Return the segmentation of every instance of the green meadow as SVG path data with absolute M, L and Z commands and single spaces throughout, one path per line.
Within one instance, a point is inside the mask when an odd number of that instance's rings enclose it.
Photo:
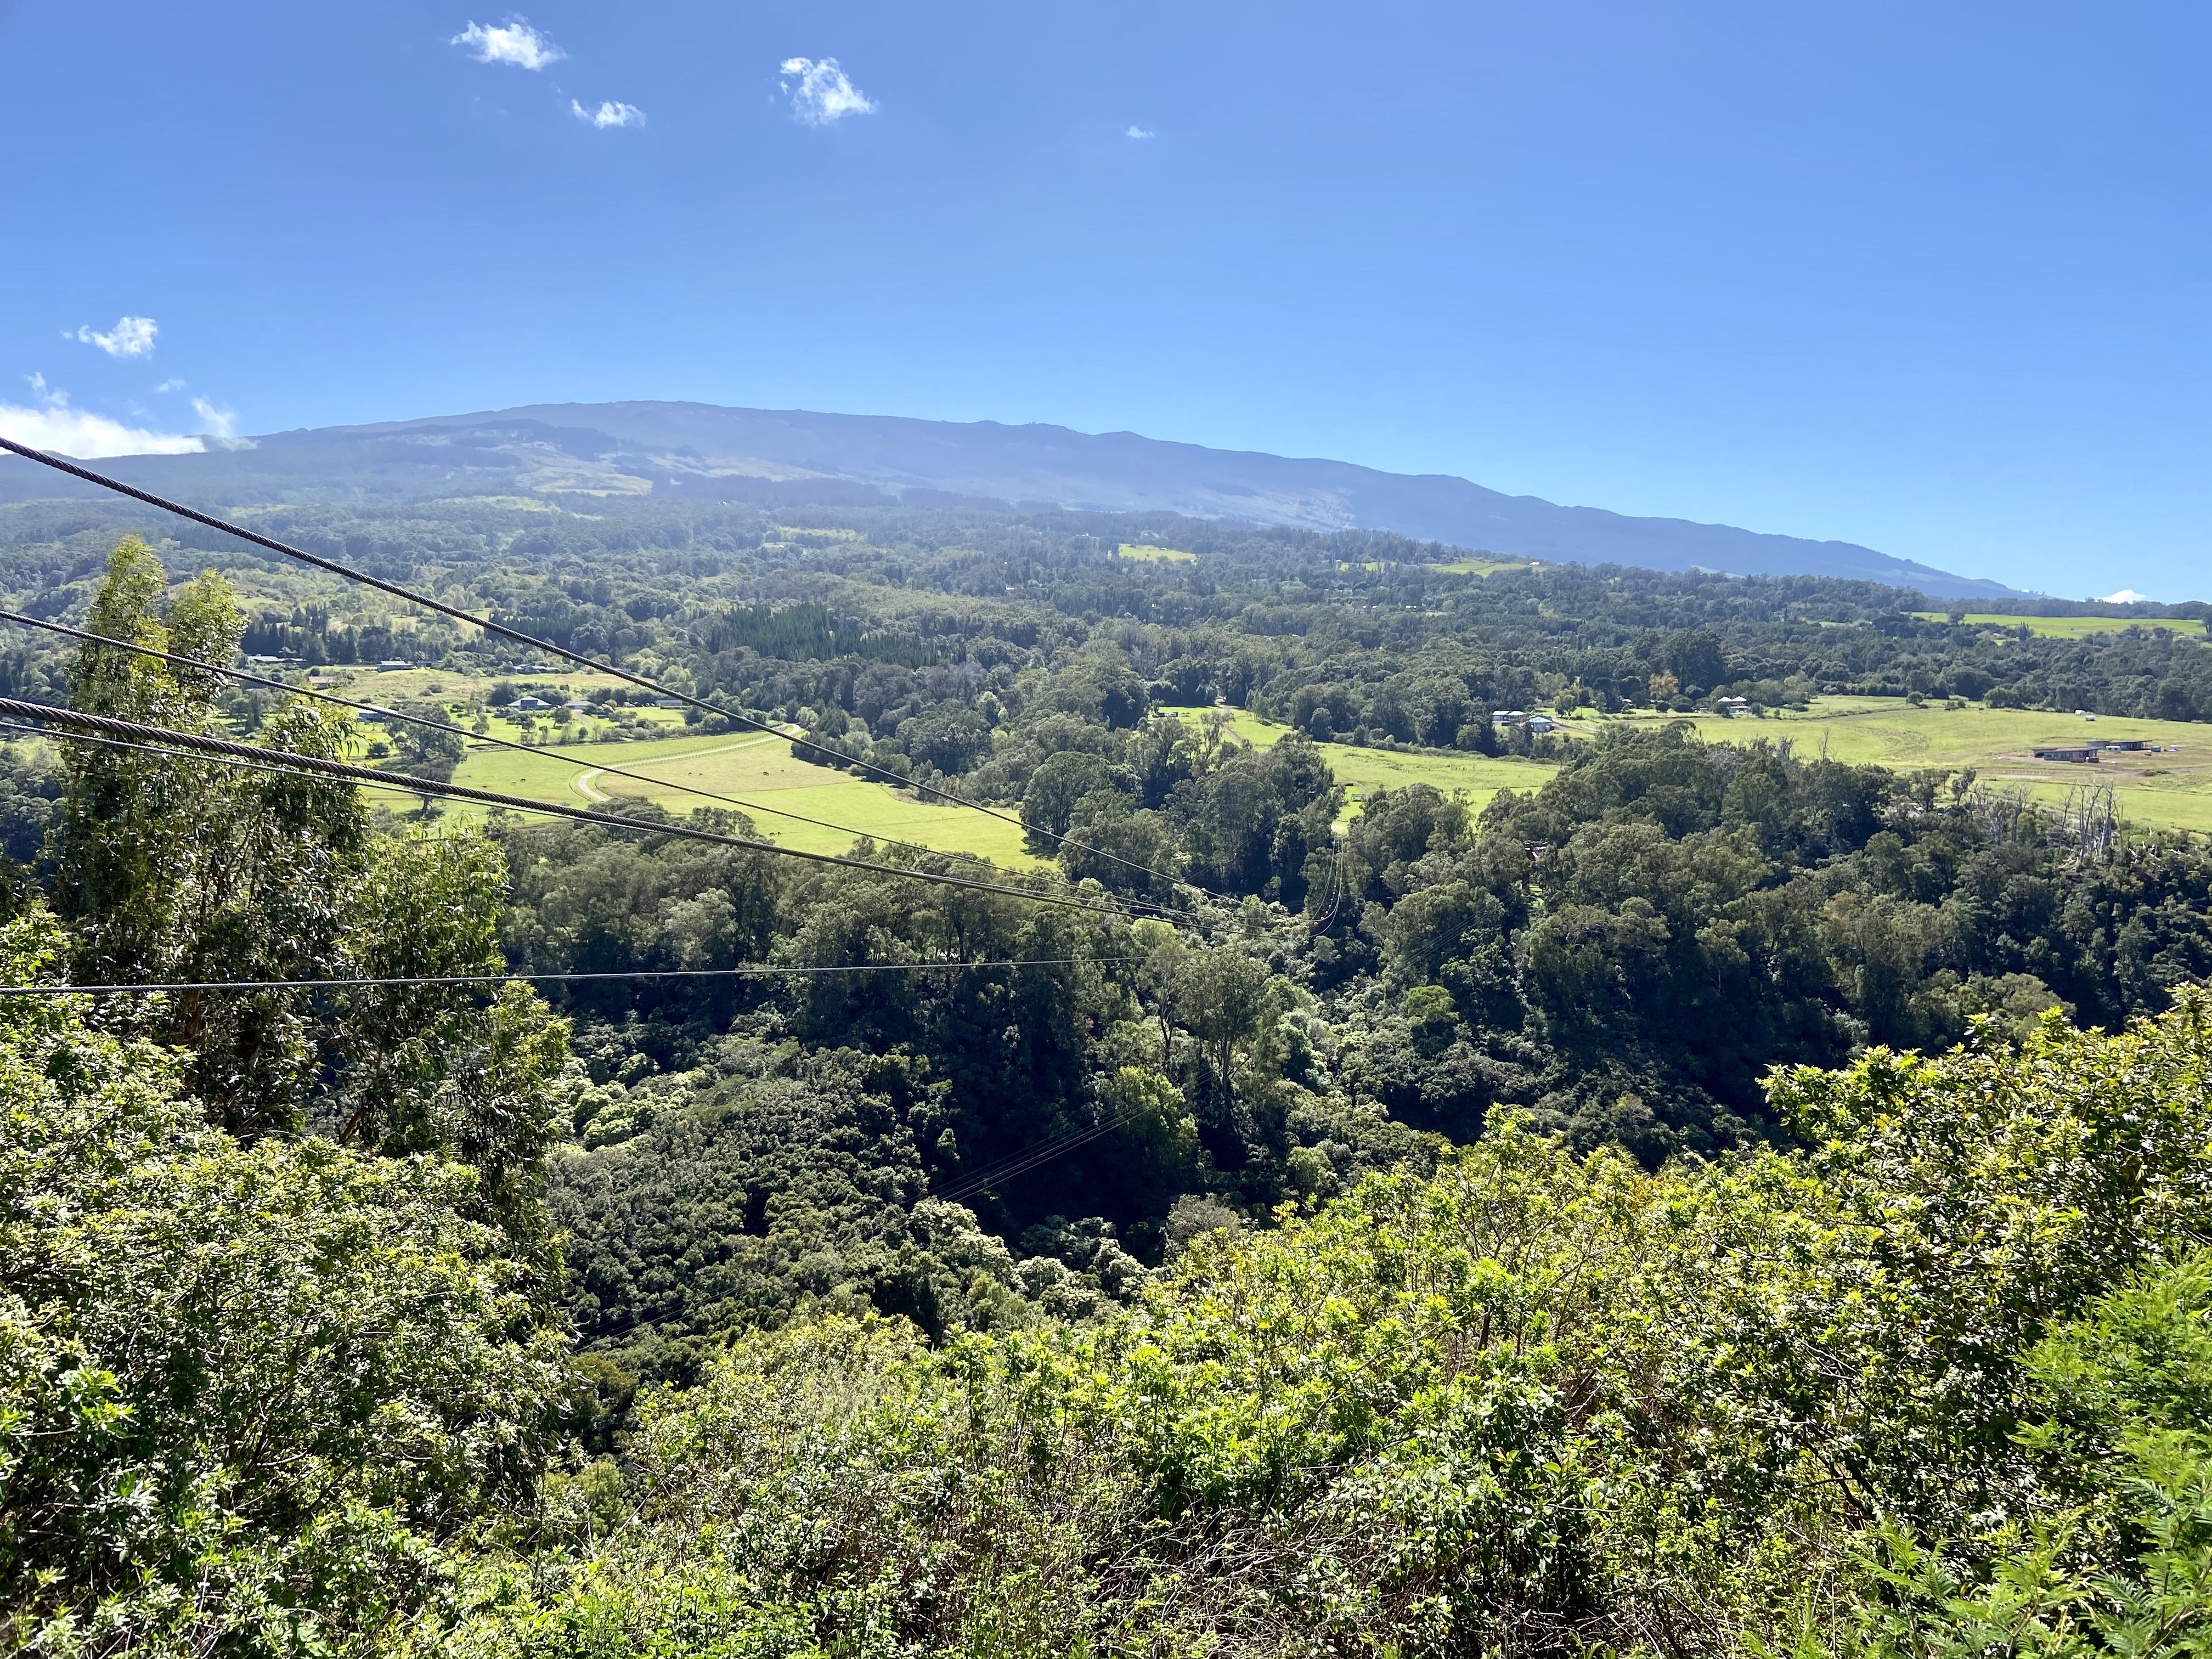
M 1534 562 L 1528 560 L 1504 560 L 1475 556 L 1469 556 L 1434 566 L 1435 570 L 1450 574 L 1486 575 L 1505 570 L 1521 570 L 1531 568 Z
M 524 753 L 493 748 L 474 748 L 454 775 L 456 783 L 588 809 L 617 800 L 648 799 L 680 816 L 700 805 L 734 805 L 750 812 L 761 835 L 805 852 L 845 853 L 860 836 L 981 854 L 1009 866 L 1033 866 L 1018 825 L 969 808 L 911 797 L 883 784 L 797 759 L 785 738 L 732 733 L 621 743 L 549 746 Z M 641 775 L 614 776 L 610 766 Z M 707 800 L 694 789 L 726 799 Z
M 1363 799 L 1378 791 L 1425 782 L 1446 793 L 1462 793 L 1474 810 L 1480 811 L 1504 787 L 1527 791 L 1539 787 L 1558 769 L 1555 765 L 1526 759 L 1488 757 L 1449 750 L 1392 750 L 1333 742 L 1318 744 L 1338 781 L 1347 785 L 1346 817 L 1355 816 Z M 1291 729 L 1286 726 L 1265 720 L 1248 710 L 1234 711 L 1233 730 L 1239 738 L 1261 748 L 1270 746 Z
M 2122 632 L 2136 626 L 2200 636 L 2205 632 L 2203 623 L 2185 618 L 2128 618 L 2101 617 L 2039 617 L 1990 613 L 1968 613 L 1960 619 L 1962 625 L 2011 628 L 2026 627 L 2035 635 L 2077 639 L 2094 635 Z M 1924 621 L 1942 622 L 1948 620 L 1948 612 L 1925 611 L 1911 613 Z
M 1120 557 L 1141 562 L 1197 562 L 1197 555 L 1187 551 L 1150 544 L 1121 544 L 1118 550 Z
M 2111 786 L 2123 817 L 2147 825 L 2212 831 L 2212 726 L 2103 716 L 2090 721 L 2071 714 L 1970 706 L 1956 710 L 1887 698 L 1815 698 L 1808 712 L 1749 717 L 1626 715 L 1612 718 L 1647 722 L 1687 717 L 1710 739 L 1735 743 L 1788 739 L 1799 755 L 1823 754 L 1852 763 L 1878 763 L 1902 769 L 1972 767 L 1983 782 L 2025 787 L 2036 799 L 2056 802 L 2081 784 Z M 2033 750 L 2093 739 L 2144 739 L 2179 751 L 2112 755 L 2089 764 L 2036 761 Z M 1576 724 L 1589 730 L 1611 721 L 1595 716 Z
M 2055 804 L 2081 784 L 2112 786 L 2122 817 L 2146 825 L 2212 832 L 2212 726 L 1987 708 L 1975 705 L 1955 710 L 1879 697 L 1815 698 L 1808 711 L 1765 716 L 1664 715 L 1642 712 L 1608 717 L 1589 714 L 1561 723 L 1560 734 L 1571 739 L 1589 739 L 1608 725 L 1688 720 L 1707 740 L 1741 744 L 1788 741 L 1799 756 L 1825 755 L 1850 763 L 1880 763 L 1899 769 L 1972 768 L 1984 783 L 2022 786 L 2033 799 Z M 1430 750 L 1400 751 L 1332 743 L 1320 745 L 1338 779 L 1350 786 L 1347 817 L 1374 791 L 1424 781 L 1446 793 L 1462 792 L 1478 811 L 1503 787 L 1536 788 L 1558 769 L 1546 763 Z M 2161 745 L 2160 751 L 2110 755 L 2094 763 L 2039 762 L 2033 750 L 2089 739 L 2143 739 Z M 1236 710 L 1233 730 L 1243 739 L 1264 748 L 1290 728 Z

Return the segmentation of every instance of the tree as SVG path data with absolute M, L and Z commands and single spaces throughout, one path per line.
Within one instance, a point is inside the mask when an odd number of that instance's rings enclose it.
M 1063 750 L 1047 758 L 1032 775 L 1023 798 L 1021 816 L 1028 832 L 1026 841 L 1030 851 L 1045 855 L 1054 851 L 1054 837 L 1066 836 L 1079 803 L 1103 788 L 1112 787 L 1112 771 L 1098 756 L 1077 750 Z
M 1267 1006 L 1267 974 L 1260 964 L 1233 949 L 1214 949 L 1188 952 L 1176 967 L 1171 993 L 1176 1015 L 1209 1054 L 1218 1085 L 1226 1087 L 1233 1077 L 1236 1048 L 1256 1035 Z
M 1068 822 L 1069 839 L 1058 848 L 1058 862 L 1071 881 L 1094 879 L 1110 890 L 1150 900 L 1165 900 L 1172 892 L 1180 860 L 1173 836 L 1157 813 L 1132 809 L 1128 796 L 1111 788 L 1094 792 L 1079 800 Z
M 477 1171 L 479 1212 L 529 1246 L 542 1238 L 538 1210 L 543 1159 L 559 1133 L 549 1103 L 549 1087 L 568 1058 L 568 1027 L 525 985 L 504 985 L 486 1003 L 476 987 L 445 984 L 364 986 L 346 993 L 326 1041 L 333 1081 L 328 1098 L 317 1103 L 316 1118 L 338 1142 L 400 1157 L 434 1151 Z M 505 969 L 496 942 L 506 867 L 498 849 L 478 833 L 466 831 L 383 836 L 368 846 L 351 892 L 345 943 L 354 972 L 364 979 L 493 975 Z
M 15 999 L 0 1011 L 0 1644 L 18 1653 L 297 1653 L 354 1645 L 418 1605 L 434 1584 L 442 1552 L 477 1521 L 521 1502 L 538 1469 L 562 1381 L 561 1339 L 544 1316 L 550 1288 L 495 1228 L 466 1218 L 478 1185 L 472 1172 L 443 1159 L 368 1158 L 319 1140 L 270 1137 L 249 1146 L 207 1124 L 173 1053 L 89 1028 L 79 1000 Z M 51 919 L 33 915 L 0 929 L 0 970 L 18 983 L 51 971 L 64 945 Z
M 438 723 L 431 726 L 407 721 L 391 721 L 387 731 L 394 753 L 388 769 L 441 781 L 449 781 L 466 753 L 460 729 L 453 725 L 444 709 L 434 703 L 411 707 L 407 712 Z
M 1680 630 L 1668 640 L 1667 664 L 1684 690 L 1693 695 L 1700 695 L 1723 683 L 1728 676 L 1720 640 L 1710 629 Z
M 50 839 L 56 909 L 71 927 L 74 977 L 92 983 L 285 980 L 328 976 L 340 957 L 338 935 L 351 872 L 367 836 L 356 788 L 344 782 L 89 745 L 69 746 L 67 789 Z M 220 1122 L 245 1133 L 293 1122 L 313 1065 L 311 1018 L 301 994 L 186 992 L 143 1013 L 147 1033 L 192 1052 L 189 1084 Z M 164 573 L 144 544 L 127 537 L 115 549 L 90 618 L 93 630 L 211 663 L 228 663 L 244 621 L 227 585 L 212 573 L 185 586 L 159 617 Z M 85 646 L 70 678 L 75 702 L 88 710 L 197 732 L 216 728 L 220 676 L 97 645 Z M 263 724 L 258 741 L 270 750 L 334 758 L 343 754 L 344 724 L 295 699 Z

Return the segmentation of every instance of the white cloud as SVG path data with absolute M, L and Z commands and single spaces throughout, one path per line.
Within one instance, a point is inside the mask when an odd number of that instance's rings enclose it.
M 781 87 L 790 98 L 794 118 L 807 125 L 828 125 L 847 116 L 873 113 L 878 106 L 854 85 L 834 58 L 815 60 L 793 57 L 781 65 Z
M 616 128 L 642 127 L 647 121 L 643 111 L 624 102 L 603 100 L 595 109 L 588 108 L 572 98 L 571 106 L 572 112 L 578 120 L 599 130 Z
M 1133 125 L 1127 129 L 1126 137 L 1132 140 L 1149 140 L 1156 137 L 1156 133 Z
M 70 407 L 65 391 L 49 387 L 41 374 L 26 377 L 43 406 L 33 408 L 0 403 L 0 434 L 31 447 L 84 459 L 136 454 L 200 453 L 209 447 L 203 437 L 132 428 L 118 421 Z
M 64 337 L 94 345 L 116 359 L 150 356 L 154 349 L 158 325 L 150 318 L 125 315 L 119 319 L 112 330 L 102 332 L 86 325 L 73 331 L 64 331 Z
M 230 450 L 247 449 L 256 447 L 252 440 L 240 436 L 235 432 L 236 417 L 234 410 L 214 404 L 204 398 L 192 398 L 192 407 L 204 425 L 203 447 Z
M 479 63 L 504 64 L 537 71 L 566 57 L 566 53 L 520 16 L 511 15 L 502 25 L 485 26 L 471 21 L 465 30 L 450 40 L 449 44 L 468 47 Z
M 2115 592 L 2103 597 L 2099 602 L 2121 604 L 2142 603 L 2146 601 L 2146 597 L 2131 589 L 2124 588 Z
M 182 389 L 187 384 L 182 378 L 172 378 L 159 384 L 153 389 L 155 394 L 164 394 Z

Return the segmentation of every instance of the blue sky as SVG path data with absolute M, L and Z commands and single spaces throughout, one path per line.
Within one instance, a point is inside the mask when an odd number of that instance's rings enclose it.
M 2211 595 L 2212 102 L 2203 93 L 2212 17 L 2203 6 L 1875 3 L 1171 4 L 529 3 L 522 27 L 471 0 L 370 5 L 0 3 L 0 429 L 77 438 L 264 431 L 562 400 L 645 398 L 1064 425 L 1440 472 L 1552 500 L 1832 538 L 2072 597 L 2128 586 L 2165 599 Z

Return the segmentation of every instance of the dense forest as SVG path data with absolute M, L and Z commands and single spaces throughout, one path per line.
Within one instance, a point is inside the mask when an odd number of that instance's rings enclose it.
M 2212 719 L 2203 607 L 2105 607 L 2162 626 L 2059 638 L 1857 583 L 1485 565 L 1455 549 L 1154 518 L 893 509 L 675 509 L 597 501 L 243 507 L 256 526 L 695 695 L 727 714 L 787 723 L 799 755 L 1013 814 L 1046 868 L 961 890 L 910 878 L 978 872 L 972 856 L 865 843 L 861 868 L 779 858 L 734 809 L 624 807 L 625 826 L 380 811 L 337 780 L 68 742 L 0 747 L 0 971 L 9 986 L 349 980 L 322 988 L 0 998 L 0 1634 L 33 1654 L 2172 1654 L 2212 1651 L 2212 843 L 1995 791 L 1968 775 L 1844 764 L 1778 741 L 1716 745 L 1663 719 L 1565 742 L 1492 711 L 1788 707 L 1840 692 Z M 240 653 L 308 665 L 403 658 L 498 682 L 521 651 L 137 511 L 49 503 L 0 510 L 7 607 L 172 654 L 16 639 L 0 692 L 309 757 L 351 753 L 349 717 L 226 680 Z M 1322 744 L 1538 755 L 1552 764 L 1480 806 L 1419 783 L 1347 803 Z M 410 736 L 392 764 L 449 775 L 462 745 Z M 1297 728 L 1264 750 L 1238 740 L 1225 707 Z M 508 971 L 602 979 L 420 983 Z

